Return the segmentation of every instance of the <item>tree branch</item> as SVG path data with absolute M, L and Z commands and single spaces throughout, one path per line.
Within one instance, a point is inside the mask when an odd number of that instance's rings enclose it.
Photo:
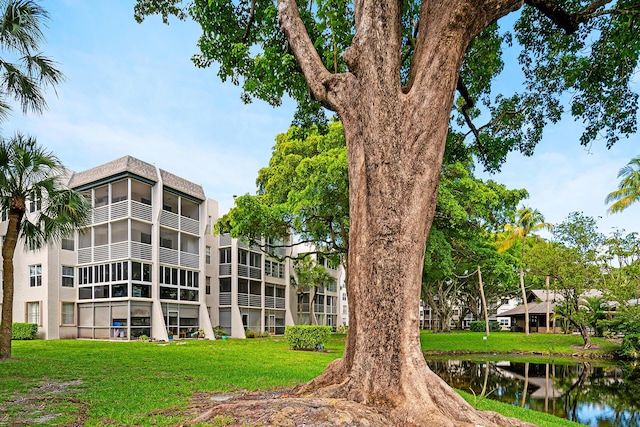
M 250 29 L 254 21 L 256 0 L 252 0 L 251 2 L 250 15 L 246 25 L 245 31 L 243 36 L 242 41 L 246 44 L 250 31 Z
M 280 25 L 284 32 L 290 47 L 305 77 L 314 99 L 327 108 L 337 110 L 339 106 L 338 92 L 343 89 L 344 75 L 334 75 L 326 69 L 322 60 L 309 37 L 305 26 L 300 16 L 296 0 L 278 0 L 278 12 Z

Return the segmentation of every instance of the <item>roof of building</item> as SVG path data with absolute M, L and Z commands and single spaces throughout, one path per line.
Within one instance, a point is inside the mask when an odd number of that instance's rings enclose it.
M 547 299 L 547 291 L 543 289 L 534 289 L 529 291 L 529 295 L 533 294 L 536 298 L 538 300 L 542 301 L 546 301 Z M 551 301 L 560 301 L 564 300 L 564 297 L 559 293 L 557 293 L 553 291 L 549 291 L 549 294 L 548 299 Z
M 547 306 L 547 302 L 542 302 L 538 303 L 528 303 L 528 310 L 530 315 L 535 315 L 546 314 Z M 498 317 L 510 317 L 525 314 L 524 305 L 520 305 L 505 312 L 499 314 Z M 556 304 L 552 301 L 549 305 L 549 309 L 550 313 L 553 313 Z
M 70 177 L 69 186 L 72 188 L 78 188 L 116 176 L 126 173 L 130 173 L 141 177 L 155 183 L 159 181 L 158 170 L 164 186 L 171 188 L 200 200 L 207 200 L 203 187 L 164 170 L 158 169 L 153 165 L 128 155 L 96 167 L 80 172 L 75 173 Z
M 76 188 L 120 174 L 129 172 L 147 179 L 153 182 L 157 182 L 158 178 L 155 166 L 128 155 L 85 171 L 74 173 L 70 180 L 69 187 Z
M 205 200 L 206 198 L 203 187 L 180 177 L 170 173 L 160 168 L 160 172 L 162 179 L 164 185 L 170 187 L 201 200 Z

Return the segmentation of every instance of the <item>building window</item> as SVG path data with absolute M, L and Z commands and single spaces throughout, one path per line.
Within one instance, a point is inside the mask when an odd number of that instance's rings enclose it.
M 211 248 L 210 246 L 206 246 L 205 249 L 205 263 L 207 264 L 211 264 Z
M 230 264 L 231 262 L 231 248 L 224 248 L 219 250 L 220 258 L 220 264 Z
M 62 266 L 62 281 L 61 283 L 62 287 L 74 287 L 74 267 L 64 266 Z
M 38 265 L 30 265 L 29 267 L 30 283 L 30 287 L 40 287 L 42 284 L 42 268 L 41 264 L 36 264 Z
M 40 306 L 39 302 L 28 302 L 27 305 L 27 323 L 31 323 L 35 324 L 40 325 Z
M 206 289 L 205 287 L 206 295 L 210 295 L 211 293 L 211 277 L 207 276 L 205 278 L 205 283 Z
M 63 237 L 61 247 L 64 250 L 74 251 L 74 239 L 64 239 Z
M 37 200 L 33 200 L 29 202 L 29 212 L 32 213 L 41 210 L 41 202 L 38 198 Z
M 71 302 L 63 302 L 61 308 L 61 325 L 75 325 L 75 303 Z

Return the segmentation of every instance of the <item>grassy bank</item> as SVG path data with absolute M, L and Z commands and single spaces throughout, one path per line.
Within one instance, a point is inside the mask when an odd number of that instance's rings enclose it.
M 329 362 L 342 355 L 345 336 L 334 335 L 327 347 L 328 353 L 300 352 L 288 350 L 286 342 L 280 338 L 248 340 L 205 341 L 199 340 L 165 343 L 84 341 L 14 341 L 13 360 L 0 363 L 0 425 L 39 423 L 49 425 L 61 425 L 75 422 L 90 426 L 110 424 L 127 425 L 168 425 L 178 423 L 186 418 L 183 412 L 190 404 L 190 399 L 197 393 L 226 393 L 242 390 L 253 390 L 292 386 L 307 381 L 321 373 Z M 472 404 L 528 420 L 543 426 L 562 426 L 577 425 L 543 414 L 522 410 L 485 399 L 477 400 L 472 396 L 463 394 Z M 483 346 L 481 334 L 424 335 L 423 346 L 427 349 L 440 345 L 446 348 L 465 346 L 469 349 L 469 343 L 479 339 Z M 553 348 L 570 348 L 572 341 L 564 344 L 553 344 Z M 174 408 L 174 416 L 158 412 Z M 494 341 L 492 335 L 486 346 Z M 505 335 L 503 345 L 508 342 Z
M 599 338 L 592 338 L 593 349 L 582 351 L 583 341 L 579 335 L 543 334 L 531 334 L 527 337 L 524 333 L 499 332 L 493 333 L 486 339 L 483 332 L 462 332 L 435 334 L 423 331 L 421 338 L 422 348 L 425 353 L 517 353 L 543 355 L 564 356 L 573 355 L 583 357 L 611 357 L 615 351 L 619 348 L 618 344 Z

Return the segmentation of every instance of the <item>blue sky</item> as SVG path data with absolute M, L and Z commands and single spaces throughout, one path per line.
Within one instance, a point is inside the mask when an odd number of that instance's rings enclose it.
M 56 61 L 68 80 L 54 92 L 48 91 L 49 110 L 40 116 L 24 116 L 16 110 L 2 126 L 5 137 L 18 130 L 36 136 L 39 142 L 57 154 L 66 166 L 78 172 L 128 154 L 146 161 L 203 186 L 208 196 L 219 201 L 221 215 L 232 206 L 234 194 L 254 193 L 257 171 L 268 163 L 276 134 L 286 131 L 291 122 L 294 106 L 290 101 L 275 109 L 260 100 L 246 106 L 240 100 L 240 90 L 231 84 L 220 82 L 215 69 L 197 69 L 189 59 L 197 51 L 198 26 L 191 22 L 172 21 L 168 27 L 157 17 L 150 17 L 141 25 L 133 19 L 133 1 L 117 0 L 43 0 L 42 4 L 52 15 L 42 51 Z M 581 211 L 600 220 L 600 231 L 607 233 L 615 226 L 629 231 L 640 231 L 640 204 L 613 216 L 606 215 L 605 195 L 617 187 L 617 171 L 639 153 L 638 136 L 619 142 L 611 151 L 596 143 L 588 150 L 579 145 L 580 126 L 569 119 L 547 130 L 543 141 L 531 159 L 512 153 L 500 174 L 490 177 L 512 188 L 526 188 L 531 195 L 525 204 L 540 210 L 550 223 L 562 222 L 571 211 Z

